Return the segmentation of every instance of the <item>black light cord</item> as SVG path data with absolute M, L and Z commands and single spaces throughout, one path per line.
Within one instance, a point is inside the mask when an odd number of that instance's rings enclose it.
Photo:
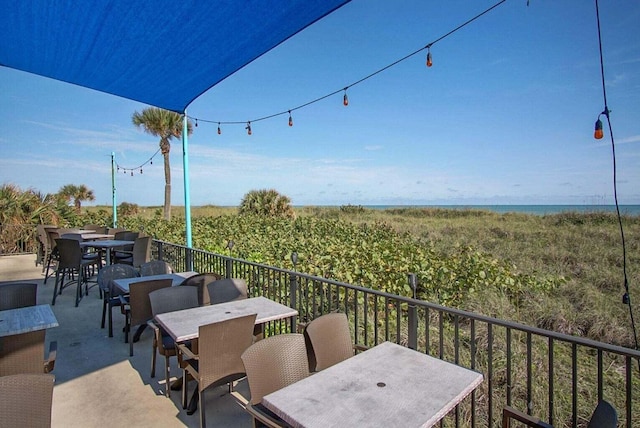
M 615 142 L 610 117 L 610 111 L 608 108 L 604 70 L 604 66 L 599 9 L 598 0 L 595 0 L 597 23 L 599 48 L 600 64 L 604 109 L 601 115 L 604 115 L 607 121 L 611 140 L 613 167 L 613 184 L 614 198 L 617 216 L 621 237 L 623 257 L 624 294 L 622 300 L 624 304 L 628 305 L 629 309 L 630 318 L 636 349 L 640 349 L 630 296 L 627 272 L 627 262 L 626 245 L 623 224 L 618 201 L 617 190 L 617 170 L 616 163 Z M 638 362 L 640 367 L 640 359 Z
M 116 162 L 116 166 L 119 171 L 121 169 L 125 171 L 132 171 L 141 169 L 144 166 L 152 162 L 153 158 L 159 153 L 161 149 L 159 148 L 152 156 L 139 166 L 133 168 L 129 168 L 122 166 Z
M 284 115 L 311 105 L 342 92 L 347 90 L 352 87 L 359 84 L 396 65 L 414 56 L 422 51 L 430 49 L 433 45 L 463 28 L 507 1 L 508 0 L 500 0 L 500 1 L 443 35 L 428 44 L 382 68 L 377 70 L 366 76 L 342 88 L 320 97 L 302 104 L 296 107 L 255 119 L 239 121 L 232 121 L 210 120 L 188 116 L 192 121 L 218 124 L 218 126 L 226 124 L 238 124 L 245 125 L 249 122 L 252 123 L 261 121 Z

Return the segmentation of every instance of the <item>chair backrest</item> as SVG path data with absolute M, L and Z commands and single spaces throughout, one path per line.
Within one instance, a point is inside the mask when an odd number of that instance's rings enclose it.
M 309 376 L 309 369 L 304 338 L 302 334 L 292 333 L 272 336 L 254 343 L 243 353 L 241 357 L 244 364 L 251 396 L 250 403 L 254 405 L 259 404 L 264 396 Z
M 139 237 L 139 233 L 137 232 L 130 231 L 126 230 L 118 230 L 118 231 L 114 233 L 114 240 L 134 241 Z
M 52 401 L 54 382 L 54 376 L 50 374 L 18 374 L 0 378 L 0 427 L 31 427 L 38 428 L 51 426 Z
M 153 317 L 149 295 L 152 292 L 162 288 L 171 287 L 172 283 L 172 279 L 157 279 L 155 280 L 141 281 L 130 284 L 130 296 L 129 301 L 131 313 L 131 324 L 132 326 L 146 323 L 149 320 Z
M 0 310 L 12 309 L 36 305 L 37 285 L 36 283 L 9 283 L 7 284 L 0 285 Z
M 236 300 L 245 299 L 248 297 L 248 292 L 247 285 L 244 279 L 238 279 L 225 278 L 216 280 L 207 284 L 207 289 L 210 301 L 210 304 L 217 304 Z
M 107 227 L 107 229 L 106 233 L 112 235 L 114 235 L 114 239 L 115 239 L 115 235 L 119 232 L 122 232 L 127 230 L 123 228 L 119 228 Z
M 329 313 L 314 319 L 306 326 L 304 334 L 308 336 L 316 362 L 315 371 L 323 370 L 329 367 L 353 356 L 353 344 L 349 328 L 349 324 L 347 316 L 343 313 Z
M 131 265 L 121 264 L 113 264 L 105 266 L 99 270 L 97 278 L 97 283 L 102 290 L 108 292 L 110 296 L 115 296 L 124 293 L 117 287 L 115 287 L 112 281 L 116 279 L 120 279 L 131 278 L 140 276 L 139 272 Z
M 146 276 L 166 274 L 170 274 L 174 272 L 172 266 L 168 262 L 161 260 L 153 260 L 140 264 L 140 276 Z
M 95 224 L 88 224 L 83 227 L 83 229 L 88 230 L 92 230 L 96 232 L 94 233 L 101 234 L 106 234 L 108 228 L 105 226 L 103 226 Z
M 80 242 L 75 239 L 59 238 L 55 240 L 59 255 L 58 268 L 77 268 L 80 266 L 82 259 L 82 250 L 80 246 Z
M 153 316 L 159 314 L 181 310 L 196 307 L 198 307 L 198 298 L 197 289 L 193 287 L 168 287 L 156 290 L 149 293 L 149 298 Z
M 198 362 L 199 384 L 200 391 L 213 385 L 220 385 L 245 377 L 245 368 L 241 356 L 252 344 L 254 327 L 257 314 L 252 314 L 206 325 L 199 326 L 198 346 L 199 364 Z
M 49 245 L 51 250 L 55 249 L 57 245 L 55 240 L 60 238 L 60 234 L 58 233 L 58 229 L 50 228 L 45 228 L 49 242 Z
M 151 253 L 151 237 L 147 236 L 136 238 L 133 248 L 133 266 L 136 268 L 140 268 L 142 264 L 150 261 Z
M 36 227 L 38 241 L 42 244 L 46 251 L 48 251 L 51 249 L 51 245 L 45 225 L 39 224 Z
M 592 415 L 587 428 L 613 428 L 617 427 L 618 420 L 617 413 L 615 409 L 611 404 L 606 401 L 602 400 L 598 404 Z
M 7 336 L 0 338 L 0 376 L 4 376 L 23 373 L 29 373 L 44 374 L 44 369 L 45 329 L 30 332 Z
M 188 286 L 197 287 L 198 291 L 199 306 L 208 305 L 211 303 L 208 289 L 207 285 L 212 282 L 224 278 L 220 275 L 215 273 L 203 273 L 194 275 L 184 280 L 180 285 L 183 286 Z

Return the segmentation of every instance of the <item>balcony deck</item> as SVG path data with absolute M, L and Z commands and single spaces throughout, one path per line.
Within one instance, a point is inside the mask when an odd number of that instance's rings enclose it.
M 100 329 L 102 303 L 97 288 L 91 289 L 76 309 L 74 305 L 75 287 L 69 287 L 59 296 L 53 309 L 60 326 L 49 330 L 46 335 L 47 343 L 57 340 L 58 348 L 54 374 L 56 379 L 53 396 L 52 427 L 102 427 L 106 426 L 165 427 L 198 427 L 198 413 L 189 416 L 180 404 L 180 391 L 173 391 L 170 399 L 164 397 L 164 357 L 158 356 L 155 379 L 150 377 L 151 350 L 151 332 L 147 329 L 142 335 L 140 341 L 134 344 L 134 357 L 129 357 L 129 345 L 124 343 L 122 331 L 124 317 L 114 309 L 114 337 L 109 339 L 107 329 Z M 41 266 L 35 266 L 35 255 L 0 256 L 0 282 L 18 280 L 38 283 L 38 304 L 51 303 L 54 279 L 50 279 L 44 284 Z M 216 393 L 208 394 L 206 403 L 208 424 L 212 426 L 252 427 L 251 418 L 228 393 L 227 387 L 218 387 Z M 241 381 L 236 389 L 248 398 L 247 382 Z M 172 357 L 171 375 L 178 377 L 181 373 Z

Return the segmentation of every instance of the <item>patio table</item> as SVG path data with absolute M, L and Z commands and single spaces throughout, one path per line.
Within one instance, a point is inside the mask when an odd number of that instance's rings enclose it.
M 80 247 L 89 247 L 99 249 L 106 249 L 106 264 L 109 265 L 111 264 L 111 253 L 110 249 L 117 248 L 129 245 L 133 245 L 135 241 L 121 240 L 114 240 L 106 239 L 108 240 L 85 241 L 80 243 Z
M 204 306 L 156 315 L 154 318 L 177 343 L 198 338 L 199 326 L 219 322 L 246 315 L 257 314 L 255 324 L 257 325 L 272 321 L 289 318 L 297 316 L 298 311 L 282 304 L 261 296 L 252 298 Z
M 128 278 L 120 279 L 113 280 L 113 284 L 123 293 L 128 294 L 130 289 L 130 285 L 133 283 L 150 280 L 165 279 L 172 279 L 172 286 L 177 286 L 181 284 L 184 280 L 190 277 L 198 274 L 198 272 L 192 271 L 183 272 L 168 274 L 164 274 L 145 276 Z
M 439 421 L 477 387 L 482 383 L 483 375 L 479 373 L 390 342 L 385 342 L 355 356 L 263 397 L 262 404 L 294 427 L 307 427 L 386 426 L 431 427 Z
M 58 322 L 49 304 L 30 306 L 19 308 L 0 311 L 0 337 L 26 333 L 58 326 Z

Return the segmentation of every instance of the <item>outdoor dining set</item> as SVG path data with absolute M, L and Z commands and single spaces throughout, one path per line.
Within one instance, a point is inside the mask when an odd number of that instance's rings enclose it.
M 181 405 L 190 415 L 199 408 L 199 424 L 206 427 L 205 395 L 214 387 L 227 385 L 230 394 L 258 425 L 308 427 L 355 426 L 391 426 L 401 420 L 405 426 L 432 426 L 443 418 L 483 382 L 482 374 L 391 342 L 383 342 L 369 348 L 353 344 L 348 315 L 340 312 L 328 313 L 296 326 L 298 310 L 263 296 L 251 297 L 244 279 L 224 277 L 216 273 L 175 272 L 168 262 L 150 259 L 148 237 L 120 235 L 92 227 L 72 231 L 49 230 L 51 248 L 43 249 L 44 269 L 53 269 L 56 277 L 51 305 L 36 305 L 35 283 L 0 284 L 0 382 L 17 385 L 13 389 L 3 387 L 1 403 L 11 394 L 14 400 L 29 389 L 37 390 L 28 401 L 37 410 L 16 412 L 1 405 L 0 426 L 11 416 L 22 422 L 26 412 L 29 426 L 49 426 L 52 405 L 53 377 L 57 345 L 52 342 L 48 359 L 44 361 L 45 330 L 59 326 L 51 307 L 70 282 L 76 284 L 75 306 L 89 290 L 88 281 L 94 281 L 102 298 L 101 328 L 108 328 L 109 337 L 113 337 L 113 311 L 116 307 L 124 317 L 123 338 L 128 343 L 130 359 L 134 352 L 134 344 L 147 328 L 153 334 L 151 377 L 155 377 L 157 354 L 164 357 L 164 395 L 170 398 L 172 390 L 181 390 Z M 181 376 L 171 376 L 171 357 L 176 357 Z M 247 397 L 237 390 L 238 382 L 247 382 L 249 393 Z

